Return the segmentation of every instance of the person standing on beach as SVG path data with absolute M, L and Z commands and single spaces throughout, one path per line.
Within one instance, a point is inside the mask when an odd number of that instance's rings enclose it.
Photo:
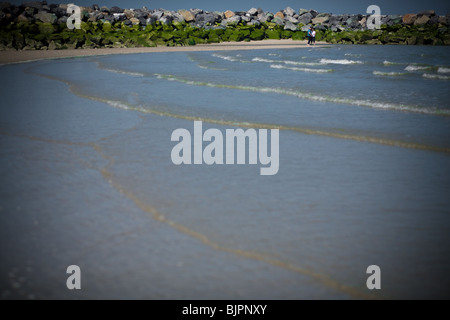
M 311 35 L 311 41 L 315 47 L 316 36 L 316 32 L 314 28 L 312 26 Z
M 312 35 L 313 27 L 311 26 L 307 32 L 308 44 L 307 42 L 308 47 L 312 42 Z

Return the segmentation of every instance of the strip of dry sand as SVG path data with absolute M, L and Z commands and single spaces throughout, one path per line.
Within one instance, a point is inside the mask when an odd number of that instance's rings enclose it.
M 14 50 L 0 51 L 0 64 L 7 64 L 40 60 L 49 59 L 55 59 L 75 57 L 120 54 L 128 54 L 166 52 L 184 52 L 207 51 L 222 51 L 245 50 L 276 49 L 285 49 L 304 48 L 308 47 L 306 41 L 294 41 L 290 39 L 284 40 L 269 40 L 245 42 L 227 42 L 223 43 L 178 47 L 123 48 L 80 49 L 54 50 L 40 50 L 18 51 Z M 317 42 L 318 47 L 327 44 L 324 42 Z

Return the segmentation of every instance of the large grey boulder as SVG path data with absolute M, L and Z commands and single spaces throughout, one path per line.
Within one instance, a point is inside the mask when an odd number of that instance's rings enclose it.
M 160 22 L 165 25 L 171 25 L 173 21 L 173 17 L 171 16 L 163 16 L 162 18 L 161 16 Z
M 154 12 L 153 11 L 152 16 L 156 18 L 154 19 L 160 20 L 164 14 L 164 12 L 163 11 L 159 11 L 159 10 Z
M 41 11 L 37 14 L 35 16 L 36 19 L 41 21 L 45 23 L 49 23 L 53 24 L 56 23 L 57 19 L 56 15 L 54 14 Z
M 300 17 L 298 19 L 298 23 L 304 24 L 305 25 L 311 23 L 313 17 L 311 13 L 307 12 L 307 13 L 300 15 Z
M 157 20 L 154 16 L 150 16 L 150 17 L 146 19 L 146 24 L 144 25 L 155 25 Z
M 326 31 L 328 28 L 326 25 L 322 24 L 315 26 L 315 29 L 318 30 L 322 31 Z
M 124 21 L 126 20 L 126 16 L 122 13 L 115 13 L 114 15 L 113 13 L 113 18 L 115 22 L 119 22 Z
M 287 7 L 283 12 L 285 16 L 289 16 L 292 17 L 296 14 L 295 10 L 290 7 Z
M 331 15 L 328 20 L 328 24 L 333 25 L 337 25 L 339 22 L 339 20 L 337 16 L 335 16 Z
M 423 15 L 419 17 L 418 17 L 414 23 L 414 25 L 423 25 L 429 22 L 430 18 L 428 15 Z
M 173 22 L 184 23 L 185 21 L 184 16 L 177 12 L 174 12 L 172 16 L 173 16 Z
M 284 30 L 296 31 L 298 30 L 298 26 L 295 24 L 289 21 L 287 21 L 285 25 Z
M 430 25 L 434 25 L 439 23 L 439 16 L 433 16 L 429 19 L 431 20 L 428 22 Z
M 224 26 L 233 25 L 235 25 L 241 22 L 242 19 L 241 18 L 238 14 L 227 19 L 222 20 L 222 23 L 220 23 Z
M 310 10 L 309 12 L 313 17 L 314 19 L 318 14 L 319 13 L 315 10 Z
M 381 18 L 381 24 L 384 24 L 389 25 L 389 24 L 391 21 L 391 17 L 388 15 L 382 15 Z
M 116 6 L 113 6 L 112 8 L 111 6 L 110 13 L 115 14 L 123 13 L 124 11 L 125 10 L 121 8 Z
M 324 16 L 320 17 L 317 17 L 313 19 L 312 18 L 312 23 L 315 24 L 322 24 L 328 21 L 329 20 L 328 16 Z
M 275 23 L 278 25 L 284 25 L 285 23 L 284 24 L 284 19 L 279 18 L 281 17 L 275 16 L 277 17 L 274 17 L 272 21 L 270 22 Z
M 345 24 L 349 25 L 359 22 L 358 18 L 355 16 L 350 16 L 345 22 Z
M 216 16 L 212 13 L 204 13 L 196 16 L 196 22 L 199 24 L 208 25 L 206 24 L 214 25 L 216 21 Z
M 295 18 L 290 16 L 286 16 L 285 19 L 285 20 L 294 24 L 298 24 L 298 20 Z
M 249 15 L 254 16 L 258 15 L 258 9 L 255 8 L 251 8 L 248 12 Z
M 299 9 L 299 15 L 306 14 L 304 13 L 310 12 L 308 10 L 304 9 Z
M 250 25 L 257 26 L 261 25 L 261 22 L 257 20 L 254 19 L 252 20 L 247 24 Z
M 257 20 L 262 23 L 267 22 L 268 22 L 268 20 L 267 15 L 263 12 L 261 13 L 259 13 L 257 17 Z
M 194 9 L 189 10 L 196 16 L 199 14 L 201 14 L 205 12 L 201 9 L 196 8 Z
M 303 26 L 302 26 L 300 30 L 304 32 L 306 32 L 310 29 L 311 25 L 305 25 Z

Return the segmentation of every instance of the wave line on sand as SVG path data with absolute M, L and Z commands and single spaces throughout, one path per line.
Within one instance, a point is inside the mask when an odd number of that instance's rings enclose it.
M 341 283 L 324 274 L 277 259 L 265 254 L 253 251 L 232 248 L 224 246 L 210 239 L 205 235 L 176 222 L 168 218 L 162 213 L 142 200 L 120 184 L 109 170 L 114 164 L 114 160 L 103 152 L 100 146 L 96 145 L 94 149 L 109 163 L 105 167 L 100 170 L 103 178 L 122 194 L 129 199 L 140 209 L 151 216 L 155 220 L 164 224 L 179 232 L 199 241 L 203 244 L 215 250 L 229 253 L 241 258 L 249 259 L 262 262 L 307 276 L 331 289 L 344 293 L 354 298 L 373 299 L 377 299 L 377 297 Z
M 450 148 L 441 147 L 411 142 L 378 138 L 366 136 L 347 134 L 305 128 L 263 123 L 240 122 L 207 118 L 203 117 L 183 115 L 147 108 L 143 106 L 134 106 L 126 102 L 120 101 L 116 101 L 87 95 L 77 90 L 76 86 L 68 81 L 53 76 L 45 75 L 35 72 L 27 71 L 39 76 L 64 83 L 68 86 L 70 91 L 77 96 L 95 101 L 104 103 L 116 108 L 144 113 L 192 121 L 201 121 L 214 124 L 234 126 L 246 128 L 275 129 L 292 131 L 308 135 L 316 135 L 340 139 L 351 140 L 361 142 L 365 142 L 396 147 L 414 149 L 437 152 L 450 153 Z
M 376 101 L 356 99 L 333 97 L 323 95 L 319 95 L 302 92 L 297 90 L 272 87 L 259 87 L 221 84 L 217 83 L 205 82 L 186 79 L 172 75 L 159 74 L 155 74 L 156 77 L 169 81 L 173 81 L 189 85 L 228 89 L 266 93 L 280 94 L 284 95 L 293 96 L 302 99 L 320 102 L 343 104 L 379 109 L 410 112 L 446 116 L 450 116 L 450 110 L 440 110 L 415 106 L 399 104 L 395 104 Z

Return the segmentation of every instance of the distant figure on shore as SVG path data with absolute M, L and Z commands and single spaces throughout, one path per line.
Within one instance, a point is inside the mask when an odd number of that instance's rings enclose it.
M 313 44 L 315 47 L 315 42 L 316 32 L 313 26 L 311 26 L 310 29 L 309 29 L 307 34 L 308 38 L 308 44 L 306 45 L 310 46 L 310 44 Z
M 308 45 L 307 43 L 308 47 L 310 44 L 314 44 L 315 46 L 315 42 L 316 32 L 313 26 L 311 26 L 307 33 L 308 41 Z

